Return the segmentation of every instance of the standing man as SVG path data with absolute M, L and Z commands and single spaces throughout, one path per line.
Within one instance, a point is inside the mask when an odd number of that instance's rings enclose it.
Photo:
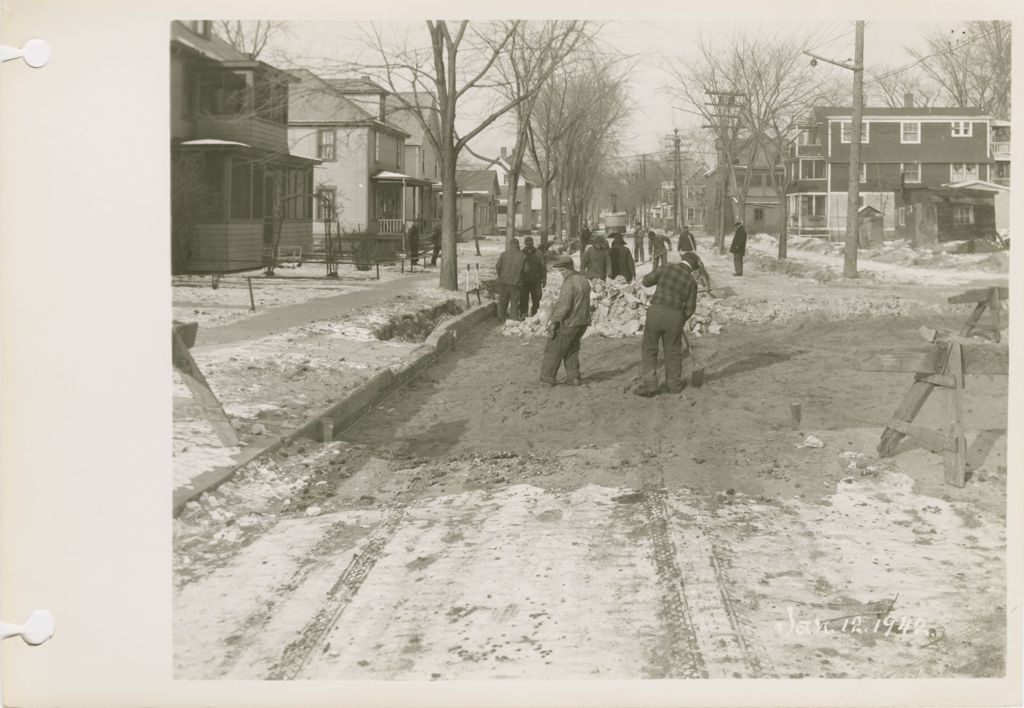
M 567 385 L 578 386 L 582 384 L 579 361 L 580 342 L 590 322 L 590 285 L 586 277 L 574 271 L 574 264 L 571 256 L 563 255 L 554 260 L 552 267 L 562 276 L 563 280 L 558 298 L 553 307 L 547 327 L 548 339 L 543 356 L 540 375 L 541 383 L 548 386 L 556 385 L 555 377 L 564 363 Z
M 524 263 L 524 257 L 517 240 L 513 238 L 506 250 L 500 254 L 495 266 L 497 273 L 497 280 L 499 291 L 499 297 L 497 307 L 497 314 L 500 320 L 504 321 L 510 316 L 516 320 L 521 319 L 519 301 Z
M 590 244 L 582 254 L 580 271 L 588 278 L 606 280 L 609 268 L 608 245 L 602 236 L 598 235 L 593 237 Z
M 524 240 L 524 247 L 522 251 L 524 259 L 519 305 L 520 318 L 535 315 L 538 311 L 543 288 L 546 284 L 546 268 L 543 255 L 535 248 L 532 236 L 526 236 Z
M 621 276 L 625 279 L 627 283 L 633 281 L 635 277 L 635 264 L 622 236 L 617 234 L 610 249 L 609 254 L 612 265 L 612 277 Z
M 643 278 L 642 282 L 645 287 L 657 286 L 646 316 L 641 346 L 642 362 L 642 381 L 634 393 L 647 397 L 656 395 L 659 391 L 657 368 L 659 342 L 664 353 L 666 384 L 669 393 L 680 393 L 684 387 L 682 378 L 683 338 L 683 328 L 696 309 L 697 285 L 690 272 L 690 262 L 684 264 L 678 254 L 674 252 L 668 256 L 669 262 L 660 268 L 651 272 Z
M 432 231 L 432 256 L 430 266 L 436 266 L 441 249 L 442 240 L 441 227 L 441 221 L 436 221 Z
M 635 263 L 641 263 L 645 260 L 644 239 L 644 235 L 643 230 L 640 224 L 637 224 L 633 238 L 634 242 L 633 257 Z
M 695 239 L 688 226 L 684 225 L 678 240 L 678 249 L 681 253 L 690 252 L 695 252 L 697 249 Z
M 592 233 L 587 222 L 584 222 L 580 235 L 580 249 L 581 257 L 590 243 L 592 238 Z
M 413 222 L 410 226 L 407 233 L 408 245 L 408 249 L 411 265 L 415 266 L 418 264 L 419 256 L 419 228 L 417 223 Z
M 668 239 L 651 230 L 649 234 L 652 262 L 652 272 L 662 266 L 666 265 L 668 249 L 667 244 Z
M 747 239 L 747 235 L 745 229 L 741 220 L 736 220 L 735 225 L 735 232 L 730 247 L 730 252 L 733 253 L 735 276 L 743 276 L 743 262 Z

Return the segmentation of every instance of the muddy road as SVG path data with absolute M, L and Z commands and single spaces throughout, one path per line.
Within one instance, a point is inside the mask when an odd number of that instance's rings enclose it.
M 738 325 L 694 342 L 708 371 L 704 388 L 644 400 L 630 393 L 639 371 L 639 340 L 585 339 L 581 356 L 585 386 L 541 388 L 536 380 L 543 340 L 504 338 L 495 322 L 478 329 L 451 355 L 330 444 L 300 443 L 192 505 L 175 524 L 175 674 L 177 678 L 447 679 L 528 678 L 929 677 L 1002 675 L 1005 632 L 1006 378 L 971 376 L 967 388 L 968 485 L 962 489 L 943 485 L 942 457 L 905 440 L 895 457 L 877 460 L 874 445 L 912 375 L 853 372 L 853 353 L 863 346 L 919 345 L 918 326 L 956 329 L 963 316 L 934 308 L 938 295 L 922 289 L 919 314 L 841 320 L 809 314 L 782 323 Z M 926 405 L 917 422 L 938 427 L 946 410 L 938 395 Z M 793 430 L 788 413 L 792 401 L 802 405 L 801 430 Z M 799 447 L 809 433 L 825 446 Z

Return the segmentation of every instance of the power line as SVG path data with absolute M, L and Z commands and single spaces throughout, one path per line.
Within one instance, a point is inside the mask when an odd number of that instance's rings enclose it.
M 865 85 L 875 83 L 899 73 L 910 69 L 925 62 L 926 60 L 951 53 L 967 45 L 980 40 L 1004 28 L 1001 26 L 996 26 L 988 31 L 965 40 L 944 50 L 925 56 L 912 63 L 899 68 L 865 82 Z

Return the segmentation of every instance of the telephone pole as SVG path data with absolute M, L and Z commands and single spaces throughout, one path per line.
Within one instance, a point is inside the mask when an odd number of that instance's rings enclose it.
M 646 187 L 646 154 L 641 154 L 641 212 L 640 225 L 643 229 L 647 227 Z
M 705 118 L 710 122 L 702 127 L 712 130 L 716 140 L 716 154 L 717 164 L 716 169 L 720 170 L 721 180 L 718 197 L 718 209 L 719 227 L 715 242 L 720 254 L 725 252 L 726 216 L 726 207 L 735 138 L 737 138 L 746 94 L 742 92 L 724 91 L 705 89 L 710 99 L 707 103 L 708 108 L 703 111 Z
M 853 71 L 853 104 L 851 120 L 848 186 L 847 222 L 845 238 L 844 263 L 844 277 L 851 278 L 857 277 L 857 266 L 859 231 L 859 183 L 861 156 L 861 138 L 863 121 L 864 21 L 855 21 L 855 52 L 853 64 L 829 59 L 805 51 L 804 53 L 812 57 L 812 67 L 819 60 Z
M 680 230 L 682 224 L 681 205 L 681 177 L 680 144 L 679 131 L 677 127 L 673 132 L 674 155 L 674 226 L 677 232 Z

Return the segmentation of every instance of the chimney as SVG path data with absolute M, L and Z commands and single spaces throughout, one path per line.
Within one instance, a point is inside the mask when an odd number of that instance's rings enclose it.
M 904 95 L 904 108 L 914 108 L 914 95 L 912 91 L 907 91 Z
M 500 152 L 501 158 L 507 158 L 507 147 L 501 147 Z

